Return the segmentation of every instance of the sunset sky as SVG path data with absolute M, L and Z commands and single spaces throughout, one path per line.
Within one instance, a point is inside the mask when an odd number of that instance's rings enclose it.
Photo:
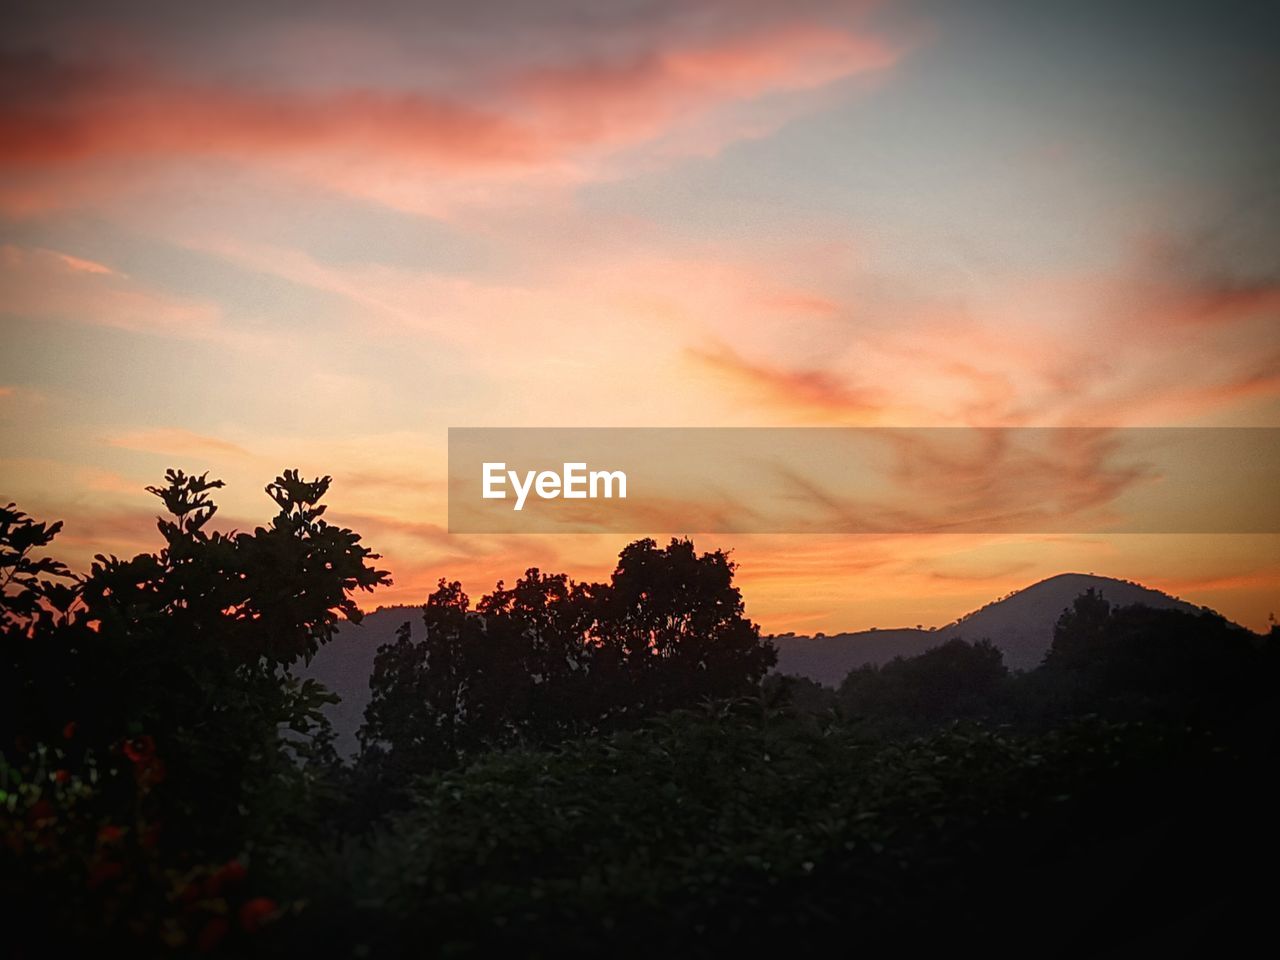
M 461 579 L 474 597 L 532 565 L 594 580 L 612 570 L 618 536 L 447 534 L 446 429 L 456 426 L 1280 426 L 1280 164 L 1278 8 L 1270 3 L 823 2 L 819 0 L 270 4 L 235 3 L 47 2 L 7 14 L 0 52 L 0 501 L 66 524 L 60 554 L 82 566 L 96 553 L 154 549 L 156 502 L 141 489 L 173 466 L 223 477 L 221 527 L 252 527 L 272 514 L 262 487 L 285 466 L 334 477 L 329 518 L 360 530 L 396 580 L 365 603 L 420 602 L 438 578 Z M 943 623 L 1004 593 L 1065 570 L 1141 580 L 1261 630 L 1280 605 L 1280 537 L 1273 535 L 702 535 L 699 547 L 733 549 L 749 614 L 771 632 Z

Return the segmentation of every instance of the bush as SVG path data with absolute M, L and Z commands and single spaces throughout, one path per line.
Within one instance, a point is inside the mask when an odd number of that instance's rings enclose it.
M 1054 889 L 1053 864 L 1068 861 L 1082 842 L 1115 842 L 1116 861 L 1129 869 L 1123 838 L 1146 828 L 1152 802 L 1190 781 L 1187 770 L 1215 762 L 1212 744 L 1183 731 L 1091 722 L 1040 737 L 1020 737 L 974 727 L 958 727 L 904 742 L 872 740 L 856 724 L 763 716 L 757 703 L 664 716 L 635 731 L 569 743 L 559 749 L 506 751 L 419 782 L 410 810 L 391 819 L 363 851 L 344 848 L 327 861 L 303 861 L 306 876 L 341 874 L 354 859 L 362 872 L 344 889 L 330 887 L 315 941 L 420 956 L 722 955 L 731 950 L 783 949 L 833 939 L 900 948 L 940 933 L 978 938 L 1006 928 L 1027 932 L 1059 907 L 1027 896 L 1026 871 L 1045 871 L 1045 890 Z

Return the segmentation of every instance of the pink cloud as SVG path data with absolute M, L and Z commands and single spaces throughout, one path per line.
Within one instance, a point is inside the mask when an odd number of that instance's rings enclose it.
M 0 304 L 0 315 L 69 321 L 128 330 L 202 339 L 236 340 L 235 335 L 221 326 L 221 311 L 213 304 L 151 291 L 104 265 L 56 251 L 26 248 L 7 244 L 0 246 L 0 282 L 6 293 Z
M 238 458 L 248 458 L 253 455 L 242 447 L 229 441 L 203 435 L 188 430 L 173 428 L 157 428 L 124 433 L 108 438 L 108 443 L 113 446 L 167 456 L 185 456 L 219 458 L 233 457 Z
M 52 251 L 56 257 L 62 261 L 70 270 L 81 272 L 102 275 L 117 275 L 114 270 L 98 262 L 55 251 Z
M 720 102 L 754 99 L 766 93 L 813 89 L 854 74 L 884 70 L 895 63 L 900 53 L 881 40 L 833 29 L 794 25 L 743 37 L 649 53 L 622 61 L 589 63 L 530 72 L 516 81 L 517 99 L 530 104 L 536 117 L 561 141 L 586 145 L 627 143 L 655 137 L 678 120 L 703 111 Z
M 0 73 L 13 79 L 14 92 L 0 99 L 0 162 L 19 182 L 3 191 L 8 208 L 38 210 L 58 200 L 46 187 L 58 168 L 75 167 L 82 184 L 116 160 L 154 163 L 206 157 L 272 164 L 336 188 L 418 208 L 436 202 L 423 193 L 423 172 L 476 181 L 473 187 L 536 174 L 550 182 L 582 180 L 609 153 L 668 138 L 696 121 L 699 149 L 705 147 L 706 119 L 722 108 L 772 94 L 803 93 L 854 75 L 881 73 L 896 62 L 902 51 L 882 39 L 846 29 L 794 23 L 701 39 L 654 41 L 650 49 L 592 53 L 588 47 L 553 65 L 516 65 L 494 78 L 490 64 L 461 71 L 448 88 L 378 86 L 258 88 L 195 79 L 155 68 L 56 63 L 47 56 L 4 55 Z M 100 190 L 129 173 L 119 170 L 100 178 Z M 749 123 L 727 137 L 758 134 Z
M 835 375 L 819 369 L 791 369 L 777 365 L 746 360 L 728 347 L 722 346 L 715 350 L 687 348 L 685 354 L 693 363 L 741 394 L 744 400 L 786 409 L 818 422 L 865 423 L 875 421 L 886 410 L 886 398 L 882 389 L 852 385 Z

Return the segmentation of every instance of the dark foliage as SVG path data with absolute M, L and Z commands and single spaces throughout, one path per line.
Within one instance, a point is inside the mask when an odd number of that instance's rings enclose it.
M 61 527 L 0 509 L 0 896 L 22 923 L 7 930 L 6 949 L 31 956 L 97 947 L 127 955 L 220 951 L 229 956 L 698 956 L 822 949 L 839 954 L 977 949 L 986 955 L 1232 955 L 1242 952 L 1270 906 L 1249 865 L 1274 859 L 1275 692 L 1280 641 L 1244 632 L 1212 614 L 1113 606 L 1089 592 L 1064 611 L 1043 666 L 1011 675 L 991 643 L 951 641 L 921 655 L 851 672 L 838 692 L 799 678 L 764 678 L 775 653 L 746 615 L 725 553 L 697 553 L 689 540 L 628 545 L 608 583 L 582 584 L 536 570 L 472 603 L 458 583 L 442 580 L 423 608 L 423 633 L 406 629 L 377 655 L 359 765 L 338 764 L 320 708 L 331 695 L 291 671 L 330 639 L 339 618 L 360 619 L 354 596 L 389 581 L 357 534 L 323 520 L 328 477 L 309 482 L 288 470 L 266 489 L 279 513 L 253 532 L 209 532 L 218 481 L 172 471 L 154 492 L 166 505 L 162 549 L 127 560 L 100 556 L 83 578 L 44 555 Z
M 1021 955 L 1032 942 L 1039 957 L 1092 956 L 1141 947 L 1151 935 L 1188 936 L 1179 949 L 1230 942 L 1233 930 L 1198 939 L 1181 930 L 1174 903 L 1246 923 L 1262 897 L 1235 874 L 1242 840 L 1273 850 L 1274 832 L 1256 825 L 1274 791 L 1237 797 L 1261 784 L 1259 754 L 1241 755 L 1199 732 L 1137 723 L 1077 722 L 1037 737 L 960 726 L 901 741 L 872 738 L 860 724 L 785 718 L 746 703 L 666 716 L 631 731 L 573 742 L 557 749 L 503 752 L 418 783 L 410 809 L 387 822 L 368 842 L 297 863 L 302 876 L 330 878 L 313 887 L 320 909 L 298 950 L 332 946 L 384 956 L 717 956 L 825 948 L 842 955 L 852 940 L 872 956 L 968 946 L 988 955 Z
M 383 787 L 398 784 L 400 774 L 444 768 L 490 748 L 546 742 L 618 728 L 671 709 L 752 693 L 777 654 L 743 613 L 742 595 L 732 582 L 734 566 L 723 552 L 697 554 L 691 541 L 673 539 L 665 549 L 646 539 L 625 547 L 608 584 L 579 584 L 532 568 L 508 590 L 502 583 L 473 607 L 459 584 L 442 581 L 424 606 L 425 636 L 416 642 L 406 624 L 395 643 L 380 648 L 370 683 L 373 693 L 362 732 L 363 766 L 381 771 Z
M 851 715 L 908 717 L 934 722 L 944 718 L 980 717 L 992 713 L 1000 684 L 1008 675 L 1000 650 L 985 640 L 972 644 L 956 638 L 915 657 L 897 657 L 882 667 L 868 666 L 851 671 L 839 689 L 840 705 Z
M 316 774 L 332 761 L 320 707 L 331 698 L 315 681 L 296 681 L 288 668 L 330 638 L 339 616 L 360 617 L 351 595 L 389 581 L 355 533 L 321 520 L 329 477 L 307 482 L 288 470 L 266 489 L 280 510 L 270 525 L 245 534 L 206 531 L 217 509 L 209 496 L 222 482 L 171 470 L 163 487 L 150 488 L 172 516 L 158 523 L 163 549 L 126 560 L 99 555 L 85 578 L 70 578 L 60 563 L 32 559 L 32 550 L 48 546 L 60 525 L 35 524 L 10 506 L 0 520 L 0 545 L 7 578 L 3 599 L 3 786 L 10 852 L 19 860 L 4 870 L 6 897 L 34 916 L 75 929 L 95 914 L 105 933 L 116 925 L 147 936 L 189 943 L 194 933 L 164 914 L 176 873 L 243 853 L 284 830 L 313 829 Z M 102 847 L 102 831 L 121 840 Z
M 1274 646 L 1207 610 L 1197 614 L 1135 606 L 1115 608 L 1090 590 L 1060 617 L 1041 674 L 1058 685 L 1067 708 L 1076 712 L 1086 709 L 1113 715 L 1149 715 L 1156 713 L 1193 720 L 1210 719 L 1252 703 L 1272 690 L 1275 677 Z

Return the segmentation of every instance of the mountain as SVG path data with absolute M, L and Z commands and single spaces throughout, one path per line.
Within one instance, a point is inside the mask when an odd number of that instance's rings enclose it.
M 1193 612 L 1201 609 L 1167 594 L 1128 581 L 1085 574 L 1066 573 L 1043 580 L 978 609 L 941 628 L 926 630 L 909 628 L 865 631 L 812 637 L 789 634 L 772 637 L 779 652 L 777 672 L 805 676 L 827 685 L 837 686 L 851 669 L 868 663 L 881 664 L 898 655 L 913 656 L 956 637 L 971 641 L 988 639 L 1003 651 L 1006 665 L 1013 669 L 1031 669 L 1038 665 L 1051 644 L 1054 625 L 1064 609 L 1070 607 L 1075 598 L 1092 587 L 1114 606 L 1143 605 L 1154 608 L 1171 608 Z
M 309 664 L 297 671 L 300 676 L 316 679 L 341 698 L 340 703 L 326 707 L 324 711 L 334 728 L 338 753 L 345 758 L 354 754 L 358 750 L 357 732 L 364 719 L 364 712 L 371 698 L 369 683 L 378 646 L 393 642 L 401 625 L 409 622 L 415 638 L 421 639 L 424 629 L 421 606 L 397 606 L 382 608 L 366 615 L 359 625 L 344 621 L 339 626 L 332 641 L 321 648 Z
M 1128 581 L 1082 574 L 1062 574 L 1035 584 L 985 606 L 944 627 L 928 630 L 907 628 L 875 630 L 810 637 L 788 634 L 772 637 L 780 652 L 776 672 L 802 675 L 831 686 L 838 686 L 850 669 L 868 663 L 883 663 L 898 655 L 913 656 L 955 637 L 973 641 L 988 638 L 1003 651 L 1006 664 L 1012 669 L 1030 669 L 1038 665 L 1051 642 L 1053 627 L 1062 611 L 1090 587 L 1098 591 L 1115 606 L 1139 605 L 1195 611 L 1199 608 L 1158 591 Z M 370 697 L 369 680 L 378 646 L 394 641 L 397 628 L 409 621 L 415 637 L 421 637 L 423 628 L 420 606 L 383 607 L 365 616 L 361 624 L 341 623 L 333 641 L 322 648 L 300 675 L 317 679 L 342 698 L 340 703 L 325 709 L 335 729 L 339 753 L 347 757 L 358 749 L 356 736 Z

